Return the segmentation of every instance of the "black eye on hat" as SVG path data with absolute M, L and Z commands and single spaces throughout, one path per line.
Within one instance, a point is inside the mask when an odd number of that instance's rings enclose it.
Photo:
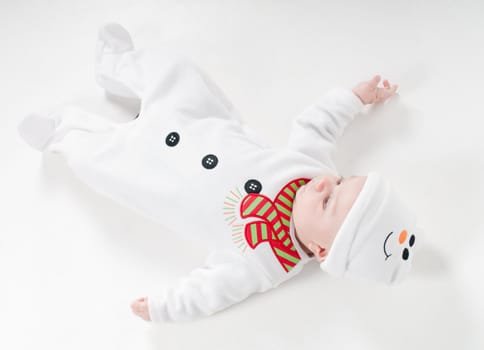
M 409 240 L 409 246 L 412 247 L 413 247 L 413 246 L 415 243 L 415 235 L 412 235 Z
M 405 248 L 402 253 L 402 259 L 404 260 L 408 260 L 409 256 L 409 250 L 406 248 Z

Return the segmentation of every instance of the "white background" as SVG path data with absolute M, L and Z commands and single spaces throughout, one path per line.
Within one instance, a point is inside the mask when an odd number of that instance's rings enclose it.
M 123 0 L 43 1 L 1 0 L 0 5 L 0 94 L 1 98 L 0 155 L 0 349 L 223 349 L 484 349 L 484 301 L 483 162 L 484 8 L 482 1 L 308 1 L 279 1 L 257 0 L 231 1 L 174 1 Z M 365 111 L 347 130 L 337 153 L 337 163 L 344 176 L 376 170 L 388 177 L 417 212 L 425 236 L 419 236 L 414 272 L 403 284 L 394 288 L 334 280 L 322 274 L 315 263 L 279 289 L 257 296 L 212 317 L 190 323 L 153 326 L 131 315 L 129 304 L 133 298 L 155 293 L 201 263 L 208 252 L 165 233 L 154 223 L 98 195 L 78 181 L 59 157 L 43 155 L 27 146 L 17 135 L 16 126 L 24 114 L 73 103 L 122 122 L 136 115 L 134 106 L 123 107 L 107 99 L 94 81 L 93 56 L 97 28 L 106 21 L 118 21 L 130 30 L 138 47 L 167 45 L 182 51 L 205 69 L 229 96 L 247 122 L 275 145 L 284 145 L 292 118 L 332 86 L 350 86 L 377 73 L 400 85 L 399 95 L 384 105 Z

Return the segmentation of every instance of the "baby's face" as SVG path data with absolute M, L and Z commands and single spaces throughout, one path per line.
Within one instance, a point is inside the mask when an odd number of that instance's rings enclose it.
M 345 178 L 333 176 L 320 176 L 313 179 L 297 191 L 293 206 L 293 220 L 298 239 L 313 252 L 318 261 L 323 261 L 332 244 L 339 229 L 360 192 L 366 180 L 366 177 L 353 177 Z

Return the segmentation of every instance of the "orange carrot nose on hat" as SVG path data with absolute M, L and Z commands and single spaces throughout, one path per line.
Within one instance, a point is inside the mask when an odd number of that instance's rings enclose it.
M 411 210 L 402 203 L 388 183 L 375 173 L 370 173 L 360 193 L 339 230 L 326 258 L 320 265 L 322 269 L 335 276 L 393 283 L 401 279 L 409 272 L 414 253 L 413 249 L 416 243 L 415 229 L 416 225 L 415 217 Z

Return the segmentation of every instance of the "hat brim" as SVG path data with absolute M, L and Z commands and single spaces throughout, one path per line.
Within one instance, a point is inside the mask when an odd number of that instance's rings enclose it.
M 382 186 L 382 179 L 380 175 L 374 172 L 370 172 L 357 198 L 353 204 L 338 232 L 334 240 L 324 261 L 320 263 L 320 268 L 325 271 L 334 276 L 340 277 L 344 275 L 347 269 L 347 264 L 350 252 L 359 226 L 366 214 L 373 198 Z

